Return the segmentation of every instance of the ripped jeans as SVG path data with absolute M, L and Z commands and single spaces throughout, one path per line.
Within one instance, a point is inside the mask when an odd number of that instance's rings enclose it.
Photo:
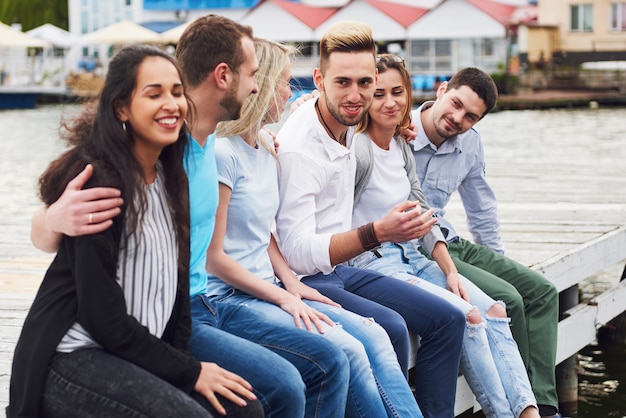
M 467 291 L 471 304 L 446 289 L 446 277 L 437 264 L 424 256 L 413 243 L 384 243 L 381 247 L 364 253 L 349 261 L 349 266 L 373 270 L 413 284 L 441 297 L 460 309 L 467 315 L 476 306 L 484 320 L 478 324 L 472 324 L 467 321 L 461 357 L 461 370 L 484 412 L 487 417 L 507 418 L 518 417 L 525 408 L 537 405 L 521 355 L 510 331 L 508 318 L 491 317 L 487 313 L 497 302 L 483 292 L 465 277 L 460 276 L 463 285 Z

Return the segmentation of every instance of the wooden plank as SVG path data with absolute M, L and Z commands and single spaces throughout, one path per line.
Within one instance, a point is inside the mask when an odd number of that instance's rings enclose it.
M 588 304 L 579 304 L 566 312 L 567 317 L 559 322 L 558 329 L 558 339 L 556 359 L 557 364 L 574 355 L 583 348 L 593 342 L 596 338 L 596 330 L 598 326 L 604 324 L 624 312 L 626 304 L 626 282 L 621 282 L 613 289 L 607 291 L 596 297 Z M 456 416 L 471 409 L 475 412 L 481 409 L 463 376 L 460 376 L 457 382 L 457 390 L 455 408 Z
M 556 256 L 533 267 L 537 271 L 541 273 L 555 284 L 559 292 L 572 286 L 606 268 L 626 258 L 626 228 L 622 227 L 609 232 L 564 254 Z
M 562 254 L 551 258 L 533 267 L 555 283 L 560 291 L 570 287 L 571 283 L 575 284 L 624 259 L 626 255 L 626 227 L 617 227 L 588 242 Z M 595 340 L 597 327 L 609 321 L 626 310 L 626 282 L 620 282 L 614 287 L 593 298 L 588 304 L 580 304 L 572 308 L 565 313 L 567 317 L 559 322 L 556 360 L 557 364 L 574 355 L 580 350 Z M 475 412 L 481 409 L 463 376 L 459 376 L 457 383 L 457 390 L 455 408 L 455 414 L 458 415 L 470 409 Z
M 471 409 L 474 413 L 481 410 L 480 406 L 477 402 L 474 395 L 469 386 L 467 382 L 463 376 L 459 376 L 457 380 L 457 387 L 455 401 L 455 416 L 460 414 Z
M 596 320 L 598 308 L 595 306 L 584 304 L 580 304 L 567 311 L 569 317 L 560 321 L 558 327 L 558 338 L 556 360 L 557 364 L 570 357 L 576 354 L 579 350 L 595 340 L 596 336 Z
M 0 411 L 4 411 L 5 407 L 8 405 L 10 374 L 14 350 L 20 333 L 23 322 L 27 314 L 29 308 L 34 298 L 34 292 L 19 292 L 10 291 L 0 293 Z M 1 272 L 5 268 L 0 268 Z M 0 274 L 0 279 L 3 275 L 4 274 Z
M 560 321 L 558 327 L 557 364 L 574 355 L 583 348 L 593 342 L 596 338 L 596 331 L 598 327 L 607 323 L 625 311 L 626 303 L 626 282 L 622 281 L 613 288 L 595 297 L 588 304 L 580 304 L 566 311 L 567 318 Z
M 597 325 L 604 325 L 619 315 L 624 311 L 624 306 L 626 302 L 626 281 L 621 281 L 616 287 L 605 292 L 593 298 L 590 303 L 598 306 L 598 310 L 596 320 Z

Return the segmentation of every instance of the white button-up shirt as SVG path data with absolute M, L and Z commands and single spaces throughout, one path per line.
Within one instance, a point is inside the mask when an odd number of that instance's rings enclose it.
M 276 219 L 276 229 L 281 250 L 290 267 L 299 275 L 311 275 L 320 272 L 327 274 L 333 271 L 329 252 L 331 236 L 336 233 L 343 233 L 351 229 L 356 162 L 350 150 L 354 128 L 349 128 L 346 138 L 347 147 L 342 146 L 328 135 L 318 118 L 315 108 L 316 99 L 305 102 L 290 116 L 280 130 L 277 139 L 280 145 L 278 155 L 280 167 L 279 174 L 280 203 Z

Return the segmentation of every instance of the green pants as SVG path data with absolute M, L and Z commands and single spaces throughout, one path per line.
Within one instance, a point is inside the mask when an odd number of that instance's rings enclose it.
M 527 368 L 531 384 L 538 404 L 554 406 L 558 408 L 558 399 L 556 388 L 555 366 L 558 322 L 558 293 L 555 286 L 540 274 L 484 246 L 461 239 L 460 242 L 449 242 L 449 252 L 459 272 L 479 287 L 495 300 L 503 301 L 506 305 L 508 315 L 511 319 L 511 330 Z

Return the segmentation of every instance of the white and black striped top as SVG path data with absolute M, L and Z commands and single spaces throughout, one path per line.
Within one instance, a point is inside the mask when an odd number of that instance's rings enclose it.
M 172 214 L 166 198 L 162 169 L 159 167 L 155 182 L 144 187 L 147 197 L 147 210 L 135 234 L 130 235 L 127 243 L 120 248 L 117 272 L 117 280 L 123 290 L 128 313 L 134 317 L 154 335 L 161 337 L 169 320 L 175 301 L 178 280 L 177 273 L 178 248 Z M 96 347 L 100 346 L 77 321 L 68 331 L 56 349 L 60 352 L 71 352 L 79 348 Z

